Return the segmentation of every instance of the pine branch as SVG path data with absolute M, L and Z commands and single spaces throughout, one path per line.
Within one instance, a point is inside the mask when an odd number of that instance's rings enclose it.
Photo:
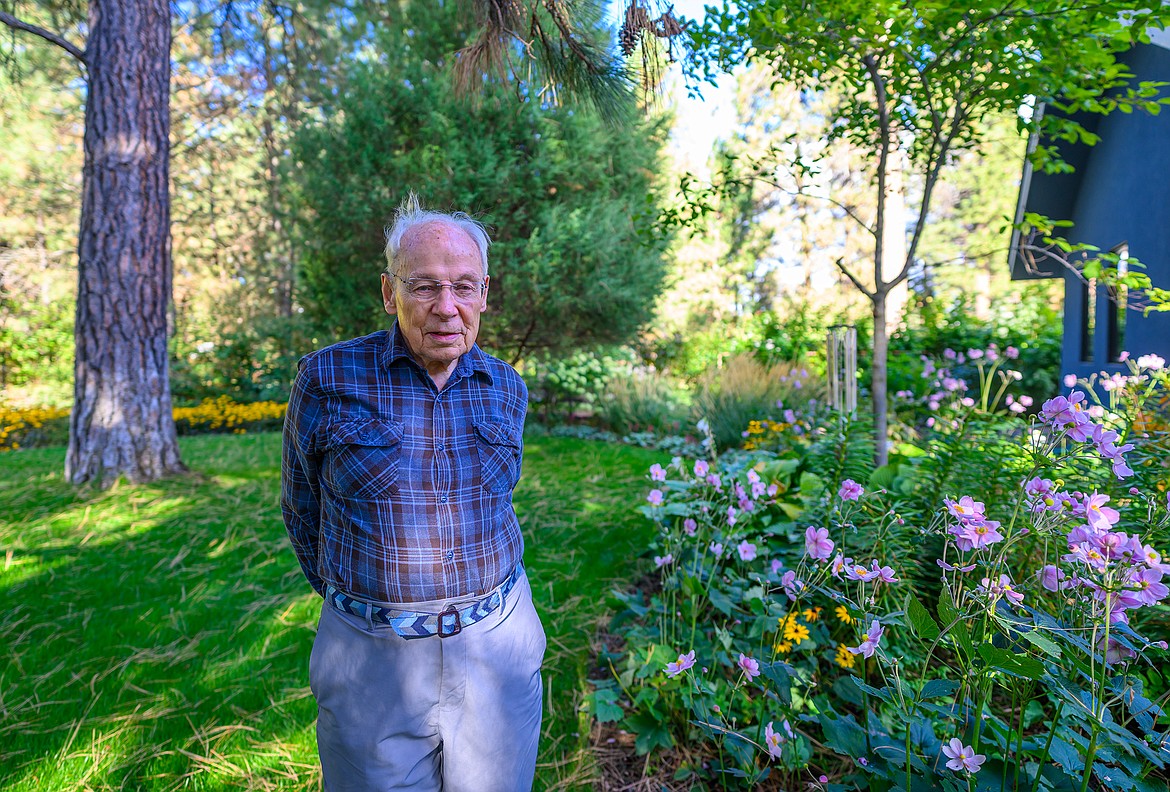
M 15 30 L 27 32 L 37 36 L 63 49 L 74 57 L 84 65 L 88 66 L 85 52 L 61 36 L 38 26 L 25 22 L 10 14 L 0 11 L 0 22 Z

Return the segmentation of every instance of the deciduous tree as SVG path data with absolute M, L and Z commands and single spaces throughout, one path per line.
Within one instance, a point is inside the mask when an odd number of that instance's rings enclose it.
M 1116 56 L 1143 39 L 1151 26 L 1162 27 L 1167 7 L 1135 0 L 1086 3 L 1060 0 L 974 0 L 959 5 L 943 0 L 815 0 L 756 0 L 727 4 L 691 36 L 698 55 L 693 69 L 704 77 L 745 62 L 769 64 L 778 78 L 811 90 L 834 90 L 845 99 L 835 118 L 834 134 L 871 153 L 875 211 L 871 218 L 856 218 L 873 238 L 873 256 L 865 261 L 840 261 L 841 270 L 871 303 L 874 322 L 872 366 L 872 406 L 878 438 L 877 464 L 887 460 L 887 303 L 891 291 L 906 279 L 914 263 L 942 170 L 957 152 L 979 145 L 985 116 L 1018 111 L 1029 98 L 1068 111 L 1110 112 L 1120 107 L 1148 107 L 1155 103 L 1156 88 L 1150 84 L 1129 85 L 1130 74 Z M 888 254 L 887 205 L 891 180 L 903 164 L 915 172 L 923 190 L 900 257 Z M 1021 125 L 1057 136 L 1088 138 L 1088 133 L 1066 114 L 1021 116 Z M 1054 145 L 1039 146 L 1035 160 L 1042 166 L 1057 167 L 1059 158 Z

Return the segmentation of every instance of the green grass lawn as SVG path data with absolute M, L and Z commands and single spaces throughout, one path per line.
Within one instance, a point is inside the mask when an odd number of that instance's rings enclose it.
M 284 533 L 279 511 L 279 435 L 185 437 L 181 450 L 193 474 L 150 485 L 122 485 L 105 492 L 77 491 L 62 482 L 63 449 L 40 449 L 0 455 L 0 788 L 15 790 L 136 789 L 317 789 L 320 785 L 314 742 L 315 707 L 307 682 L 308 658 L 321 603 L 304 581 Z M 588 750 L 588 721 L 579 711 L 591 658 L 591 641 L 610 587 L 629 577 L 653 528 L 633 510 L 645 491 L 645 470 L 662 455 L 640 449 L 571 439 L 533 438 L 526 443 L 525 473 L 514 498 L 526 538 L 526 561 L 548 637 L 544 732 L 538 770 L 537 789 L 589 789 L 593 771 Z

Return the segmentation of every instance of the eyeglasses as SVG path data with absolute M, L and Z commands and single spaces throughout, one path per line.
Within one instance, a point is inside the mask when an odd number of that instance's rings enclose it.
M 444 287 L 449 287 L 456 302 L 463 303 L 469 303 L 482 296 L 487 284 L 483 281 L 461 281 L 449 282 L 423 278 L 404 279 L 396 275 L 391 276 L 403 284 L 408 295 L 415 300 L 421 302 L 428 302 L 438 299 Z

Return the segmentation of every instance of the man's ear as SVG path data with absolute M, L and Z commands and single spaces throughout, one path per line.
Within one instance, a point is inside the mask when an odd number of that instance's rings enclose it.
M 393 281 L 391 276 L 383 271 L 381 278 L 381 287 L 385 310 L 388 315 L 396 315 L 397 309 L 393 286 Z

